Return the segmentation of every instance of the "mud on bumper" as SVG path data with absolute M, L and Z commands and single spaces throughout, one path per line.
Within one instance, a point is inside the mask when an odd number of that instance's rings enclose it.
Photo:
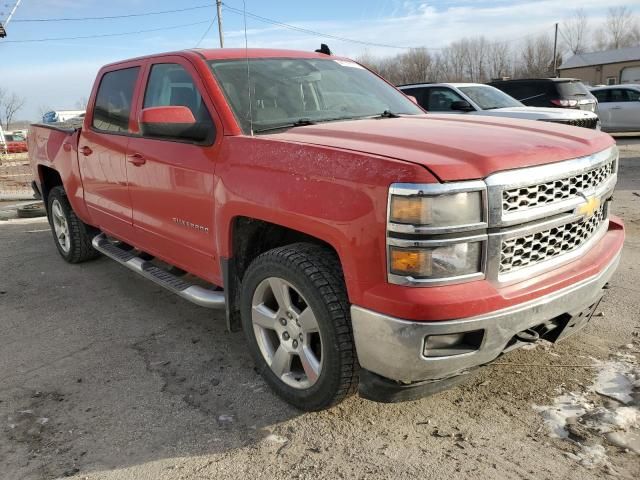
M 510 308 L 471 318 L 437 322 L 419 322 L 407 321 L 377 313 L 354 305 L 351 310 L 354 335 L 359 362 L 364 371 L 361 376 L 360 395 L 371 400 L 386 402 L 411 400 L 446 389 L 464 381 L 475 367 L 491 362 L 503 353 L 540 338 L 555 342 L 563 339 L 584 327 L 588 322 L 602 297 L 604 288 L 618 266 L 619 253 L 600 274 L 552 294 Z

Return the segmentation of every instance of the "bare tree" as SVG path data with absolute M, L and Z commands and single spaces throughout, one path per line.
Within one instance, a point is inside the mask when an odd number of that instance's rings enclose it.
M 465 62 L 468 55 L 466 42 L 458 41 L 452 43 L 442 51 L 443 73 L 443 79 L 452 82 L 457 82 L 465 80 Z
M 600 49 L 615 49 L 633 46 L 640 44 L 640 27 L 637 19 L 630 9 L 624 5 L 619 7 L 613 7 L 609 8 L 607 18 L 603 25 L 596 33 L 596 46 Z
M 511 54 L 511 50 L 507 42 L 494 42 L 488 45 L 487 54 L 487 80 L 509 76 L 513 75 L 513 59 Z
M 8 95 L 4 94 L 4 99 L 2 103 L 2 110 L 4 114 L 4 120 L 5 128 L 8 129 L 15 115 L 19 110 L 23 108 L 26 102 L 26 98 L 18 96 L 15 92 Z
M 565 47 L 574 54 L 584 53 L 588 47 L 588 40 L 587 36 L 588 30 L 588 18 L 584 9 L 581 8 L 576 10 L 573 17 L 563 23 L 560 32 Z
M 88 103 L 88 99 L 85 95 L 75 102 L 75 107 L 79 110 L 86 110 L 86 108 Z
M 432 75 L 434 62 L 429 52 L 426 48 L 414 48 L 405 53 L 400 55 L 398 59 L 400 68 L 398 74 L 398 83 L 419 83 L 433 80 Z
M 534 38 L 530 37 L 526 39 L 521 55 L 521 64 L 517 70 L 516 75 L 520 77 L 548 77 L 554 75 L 553 68 L 553 42 L 549 36 L 545 35 L 541 35 Z

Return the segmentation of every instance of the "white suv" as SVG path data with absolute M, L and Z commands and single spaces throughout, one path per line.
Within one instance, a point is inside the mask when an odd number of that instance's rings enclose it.
M 465 114 L 517 118 L 552 122 L 595 129 L 600 129 L 600 124 L 597 115 L 593 112 L 581 110 L 536 107 L 526 106 L 517 100 L 498 89 L 488 85 L 473 83 L 428 83 L 423 84 L 404 85 L 397 87 L 408 95 L 415 97 L 419 104 L 428 112 L 442 114 Z

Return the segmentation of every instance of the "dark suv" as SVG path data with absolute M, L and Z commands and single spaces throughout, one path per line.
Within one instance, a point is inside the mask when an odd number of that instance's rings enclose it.
M 503 91 L 528 106 L 570 108 L 592 111 L 596 111 L 597 100 L 578 79 L 564 78 L 544 78 L 542 79 L 530 79 L 502 80 L 490 82 L 489 84 Z

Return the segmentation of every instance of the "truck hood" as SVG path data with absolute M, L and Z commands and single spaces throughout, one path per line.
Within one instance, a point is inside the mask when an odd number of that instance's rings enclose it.
M 489 116 L 506 117 L 537 120 L 551 120 L 562 121 L 586 119 L 593 119 L 597 118 L 595 113 L 588 111 L 572 109 L 549 108 L 539 107 L 528 107 L 515 107 L 501 108 L 471 112 L 473 114 L 484 116 Z
M 494 172 L 561 161 L 591 154 L 613 145 L 615 141 L 608 135 L 594 130 L 548 123 L 514 119 L 430 114 L 426 115 L 334 122 L 294 128 L 282 133 L 267 135 L 270 139 L 295 143 L 319 145 L 401 160 L 424 166 L 442 181 L 451 181 L 483 178 Z

